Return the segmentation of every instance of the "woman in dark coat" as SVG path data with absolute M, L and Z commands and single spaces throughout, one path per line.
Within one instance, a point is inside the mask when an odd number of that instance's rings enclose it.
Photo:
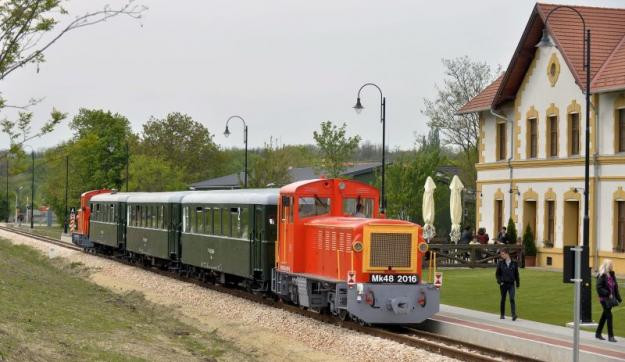
M 603 311 L 596 331 L 596 339 L 605 340 L 602 336 L 603 325 L 607 322 L 608 336 L 608 340 L 611 342 L 617 342 L 614 337 L 613 326 L 613 321 L 611 309 L 622 301 L 618 288 L 618 284 L 613 269 L 613 264 L 611 260 L 605 259 L 600 267 L 597 279 L 597 291 Z

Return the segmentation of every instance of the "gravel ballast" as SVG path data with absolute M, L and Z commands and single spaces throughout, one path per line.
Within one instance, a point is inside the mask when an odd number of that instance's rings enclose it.
M 91 281 L 120 293 L 135 291 L 142 293 L 151 302 L 175 308 L 179 313 L 176 317 L 184 319 L 200 329 L 214 331 L 218 336 L 235 344 L 252 355 L 264 360 L 295 360 L 302 361 L 352 360 L 367 361 L 392 360 L 397 361 L 455 361 L 449 358 L 387 340 L 358 333 L 274 308 L 177 280 L 96 256 L 55 246 L 27 237 L 0 230 L 0 236 L 9 240 L 16 244 L 24 244 L 39 250 L 50 257 L 62 257 L 71 262 L 80 262 L 93 271 L 88 275 Z

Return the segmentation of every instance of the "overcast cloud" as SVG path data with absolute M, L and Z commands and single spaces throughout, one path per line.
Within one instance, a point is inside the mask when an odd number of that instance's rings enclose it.
M 380 143 L 379 96 L 374 89 L 366 90 L 362 100 L 367 109 L 358 117 L 352 109 L 357 89 L 365 82 L 375 82 L 381 86 L 387 98 L 387 130 L 389 147 L 409 148 L 414 142 L 414 134 L 426 132 L 426 119 L 420 113 L 423 97 L 434 97 L 434 83 L 442 84 L 443 70 L 440 60 L 465 55 L 494 64 L 507 65 L 535 2 L 522 0 L 444 1 L 326 1 L 233 1 L 196 0 L 192 1 L 142 0 L 149 8 L 141 22 L 119 17 L 106 23 L 76 31 L 63 38 L 46 54 L 47 59 L 37 74 L 34 65 L 16 72 L 0 85 L 3 96 L 13 104 L 25 103 L 30 97 L 46 97 L 35 109 L 35 125 L 42 125 L 53 106 L 73 116 L 80 107 L 105 109 L 122 114 L 130 120 L 135 131 L 152 116 L 161 117 L 174 111 L 186 113 L 205 125 L 215 136 L 215 141 L 224 147 L 241 146 L 243 133 L 239 125 L 232 125 L 233 135 L 227 139 L 222 135 L 227 116 L 239 114 L 248 121 L 250 146 L 260 146 L 272 136 L 287 144 L 312 143 L 312 133 L 322 121 L 346 122 L 350 133 L 356 133 L 376 144 Z M 51 146 L 69 138 L 70 132 L 66 122 L 51 134 L 33 143 L 36 148 Z M 68 9 L 75 15 L 116 1 L 75 1 L 68 3 Z M 625 6 L 622 0 L 578 1 L 573 4 L 620 7 Z M 1 137 L 0 147 L 6 147 L 9 139 Z

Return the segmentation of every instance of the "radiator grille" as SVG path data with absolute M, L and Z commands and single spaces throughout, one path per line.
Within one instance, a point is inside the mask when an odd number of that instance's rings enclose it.
M 380 268 L 393 267 L 400 267 L 405 268 L 411 266 L 412 245 L 410 233 L 371 233 L 370 254 L 370 267 Z

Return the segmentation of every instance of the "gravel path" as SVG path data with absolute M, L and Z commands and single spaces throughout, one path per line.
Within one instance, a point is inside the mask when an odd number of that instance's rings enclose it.
M 62 257 L 72 262 L 80 262 L 94 271 L 88 276 L 93 282 L 118 292 L 138 291 L 144 294 L 146 299 L 152 302 L 172 307 L 179 311 L 180 317 L 200 329 L 214 331 L 220 336 L 260 359 L 265 360 L 320 361 L 337 360 L 379 361 L 383 360 L 406 361 L 455 361 L 449 358 L 376 337 L 361 334 L 246 300 L 191 284 L 172 279 L 153 273 L 88 254 L 54 246 L 37 240 L 0 230 L 0 236 L 9 240 L 16 244 L 25 244 L 41 251 L 51 257 Z

